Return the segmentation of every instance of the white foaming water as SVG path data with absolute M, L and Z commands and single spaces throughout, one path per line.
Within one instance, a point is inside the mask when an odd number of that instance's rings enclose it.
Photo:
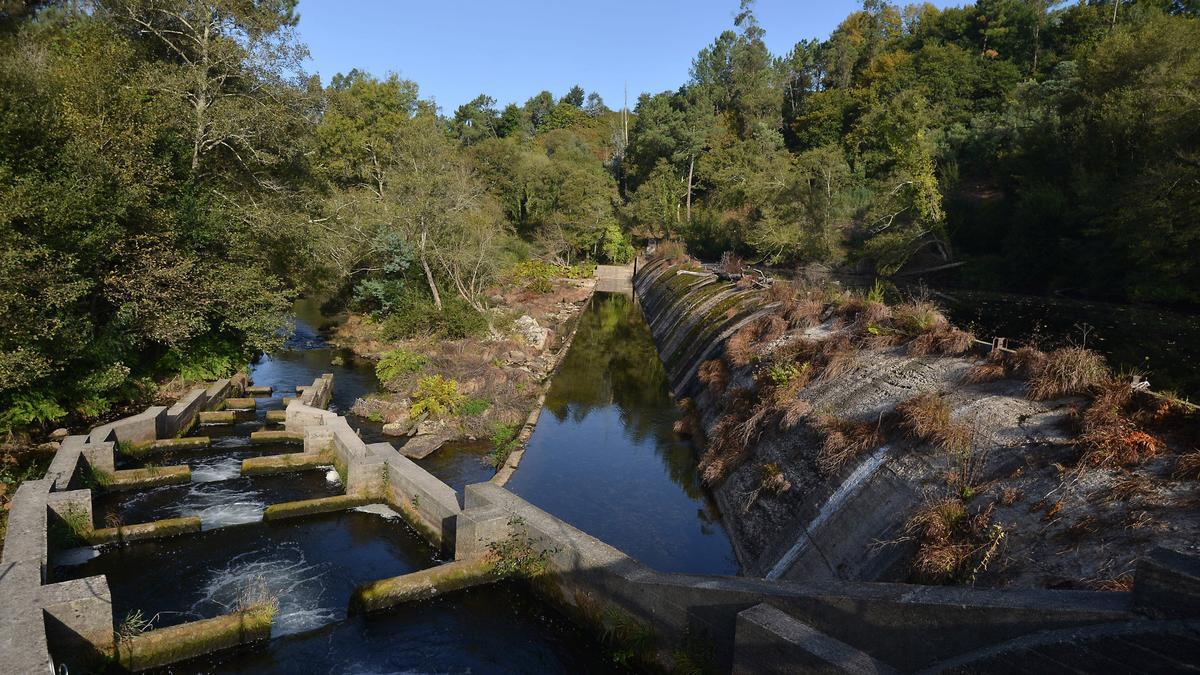
M 198 613 L 213 614 L 214 607 L 223 612 L 235 610 L 247 598 L 269 597 L 277 599 L 278 605 L 272 624 L 272 637 L 305 632 L 336 622 L 344 617 L 345 609 L 324 606 L 326 565 L 309 564 L 300 548 L 297 544 L 284 544 L 269 551 L 253 551 L 235 557 L 223 568 L 211 570 L 210 579 L 202 591 L 201 599 L 193 605 L 192 610 Z
M 329 469 L 327 472 L 325 477 L 327 482 L 335 485 L 340 484 L 341 481 L 340 476 L 336 470 L 337 469 Z
M 191 479 L 193 483 L 201 483 L 214 482 L 234 479 L 241 475 L 241 459 L 234 457 L 221 457 L 205 463 L 193 465 L 191 469 Z
M 193 485 L 189 492 L 172 510 L 176 516 L 187 516 L 198 515 L 201 519 L 202 529 L 206 530 L 240 524 L 260 522 L 266 505 L 257 492 L 246 492 L 199 483 Z
M 54 564 L 62 566 L 73 566 L 82 564 L 100 555 L 99 550 L 95 547 L 86 546 L 69 549 L 58 553 L 54 556 Z

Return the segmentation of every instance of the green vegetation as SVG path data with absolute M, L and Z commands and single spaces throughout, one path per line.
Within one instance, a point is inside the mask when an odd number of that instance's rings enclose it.
M 488 462 L 497 470 L 504 465 L 514 450 L 519 446 L 518 435 L 522 425 L 516 424 L 494 424 L 490 440 L 493 449 L 486 456 Z
M 540 540 L 530 536 L 526 522 L 520 516 L 514 515 L 508 519 L 508 536 L 504 539 L 487 543 L 493 573 L 502 578 L 507 577 L 533 578 L 545 573 L 551 556 L 556 553 L 558 549 L 539 549 Z
M 489 401 L 485 399 L 475 398 L 468 398 L 461 405 L 459 411 L 460 415 L 466 417 L 477 416 L 483 414 L 491 405 Z
M 396 349 L 385 354 L 377 364 L 375 368 L 376 375 L 381 382 L 387 382 L 403 375 L 419 372 L 427 364 L 428 360 L 425 356 L 403 349 Z
M 445 378 L 439 374 L 420 379 L 412 396 L 412 404 L 410 408 L 410 417 L 417 418 L 425 414 L 435 418 L 449 416 L 458 414 L 466 401 L 466 397 L 458 392 L 458 384 L 455 380 Z

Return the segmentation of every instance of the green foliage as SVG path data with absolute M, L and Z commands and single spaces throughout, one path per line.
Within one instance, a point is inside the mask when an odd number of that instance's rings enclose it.
M 459 339 L 483 335 L 487 329 L 487 319 L 465 300 L 455 296 L 445 298 L 440 311 L 428 296 L 418 290 L 408 290 L 402 294 L 389 313 L 382 317 L 384 338 L 391 340 L 430 336 Z
M 176 375 L 188 381 L 209 381 L 223 378 L 233 375 L 246 363 L 247 356 L 242 345 L 232 340 L 211 337 L 170 349 L 157 365 L 157 370 L 163 374 Z
M 810 366 L 809 361 L 799 365 L 792 362 L 773 365 L 770 369 L 768 375 L 773 385 L 777 387 L 785 387 L 790 383 L 801 376 L 809 370 Z
M 497 424 L 493 426 L 490 442 L 493 448 L 487 455 L 488 463 L 497 470 L 504 465 L 511 454 L 518 446 L 517 436 L 521 428 L 519 424 Z
M 469 398 L 464 401 L 459 410 L 459 414 L 464 417 L 472 417 L 482 415 L 490 407 L 491 403 L 487 399 L 473 398 Z
M 429 362 L 425 356 L 401 348 L 393 350 L 385 354 L 376 365 L 375 369 L 376 375 L 381 382 L 387 382 L 404 375 L 418 372 Z
M 593 277 L 596 264 L 592 262 L 587 262 L 570 265 L 555 264 L 535 259 L 529 259 L 515 264 L 509 271 L 509 275 L 516 283 L 526 284 L 528 289 L 547 294 L 553 290 L 552 280 L 561 278 L 572 279 L 580 279 Z
M 512 515 L 508 521 L 508 536 L 504 539 L 487 543 L 494 573 L 501 577 L 534 578 L 545 573 L 550 558 L 558 549 L 539 549 L 540 540 L 530 536 L 526 522 L 520 516 Z
M 12 400 L 8 408 L 0 412 L 0 431 L 9 431 L 16 428 L 37 424 L 46 424 L 60 419 L 66 415 L 67 411 L 52 398 L 44 394 L 38 393 L 17 394 Z
M 417 387 L 412 396 L 412 404 L 409 412 L 414 419 L 426 414 L 434 418 L 457 415 L 466 401 L 466 397 L 458 392 L 458 384 L 455 380 L 445 378 L 439 374 L 421 378 L 418 382 Z
M 610 263 L 618 265 L 627 264 L 633 260 L 635 253 L 633 246 L 617 224 L 607 226 L 602 243 L 602 250 L 605 260 Z

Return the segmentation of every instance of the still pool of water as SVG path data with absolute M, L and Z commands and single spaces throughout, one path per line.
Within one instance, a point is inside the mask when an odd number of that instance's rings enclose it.
M 630 295 L 597 293 L 581 316 L 575 340 L 551 384 L 540 419 L 519 467 L 507 487 L 530 502 L 660 571 L 712 574 L 736 574 L 739 567 L 717 510 L 699 482 L 694 445 L 673 433 L 673 424 L 681 415 L 670 395 L 666 375 L 640 307 Z

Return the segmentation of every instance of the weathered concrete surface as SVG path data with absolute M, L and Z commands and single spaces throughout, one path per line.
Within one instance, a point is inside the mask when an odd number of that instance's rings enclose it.
M 286 423 L 286 410 L 270 410 L 266 412 L 265 421 L 269 423 Z
M 401 447 L 399 452 L 406 457 L 413 459 L 422 459 L 433 453 L 455 437 L 456 433 L 446 432 L 423 433 L 410 437 Z
M 1200 617 L 1200 558 L 1186 555 L 1159 547 L 1140 559 L 1136 570 L 1133 590 L 1135 607 L 1149 615 L 1162 618 Z M 1196 656 L 1200 660 L 1200 651 Z
M 323 453 L 309 453 L 294 453 L 246 458 L 242 461 L 241 474 L 246 476 L 255 475 L 269 475 L 315 469 L 322 466 L 328 466 L 331 462 L 331 458 Z
M 245 392 L 247 395 L 258 396 L 269 396 L 273 394 L 273 388 L 270 386 L 249 386 L 245 388 Z
M 196 516 L 165 519 L 145 523 L 126 525 L 116 527 L 95 529 L 87 535 L 88 543 L 95 545 L 148 540 L 198 532 L 202 529 L 201 517 Z
M 274 521 L 305 516 L 346 510 L 371 503 L 372 498 L 361 496 L 339 495 L 334 496 L 274 504 L 266 507 L 263 516 L 264 521 Z
M 273 609 L 259 608 L 149 631 L 121 641 L 117 646 L 118 661 L 125 669 L 135 672 L 158 668 L 189 659 L 246 644 L 269 639 Z
M 238 411 L 230 410 L 220 410 L 218 411 L 204 411 L 199 414 L 199 422 L 203 425 L 212 425 L 216 424 L 227 425 L 231 425 L 237 422 L 238 418 Z
M 304 433 L 300 431 L 272 430 L 261 430 L 250 433 L 250 443 L 255 444 L 292 443 L 302 443 L 304 440 Z
M 257 403 L 257 399 L 250 397 L 229 397 L 224 400 L 223 407 L 227 410 L 252 410 L 256 409 Z
M 108 441 L 137 444 L 150 442 L 157 438 L 159 429 L 167 412 L 167 408 L 163 406 L 152 406 L 142 413 L 100 426 L 92 430 L 89 435 L 89 443 L 100 443 Z
M 191 481 L 191 471 L 189 466 L 183 465 L 178 466 L 154 467 L 120 470 L 112 472 L 108 483 L 104 486 L 104 490 L 120 491 L 149 488 L 170 485 L 185 484 Z
M 633 265 L 597 265 L 594 274 L 596 279 L 595 292 L 632 293 Z
M 825 635 L 768 604 L 759 604 L 738 613 L 736 622 L 735 655 L 733 671 L 736 675 L 781 675 L 800 672 L 822 674 L 891 674 L 897 671 L 866 654 L 842 642 Z
M 355 589 L 350 605 L 351 611 L 362 612 L 380 611 L 408 603 L 433 599 L 445 593 L 495 582 L 500 578 L 495 573 L 491 562 L 484 559 L 458 560 L 408 574 L 367 583 Z
M 206 388 L 197 388 L 190 391 L 178 400 L 167 411 L 157 435 L 161 438 L 169 438 L 186 434 L 197 422 L 199 413 L 207 407 L 210 401 Z
M 433 544 L 444 546 L 444 553 L 450 553 L 449 544 L 454 541 L 456 520 L 461 511 L 457 495 L 453 489 L 407 458 L 400 455 L 389 443 L 379 443 L 369 446 L 370 451 L 385 461 L 387 481 L 384 495 L 388 502 L 399 510 L 413 525 L 426 534 Z
M 1035 631 L 1133 619 L 1131 594 L 1070 591 L 1004 590 L 832 581 L 804 583 L 728 577 L 705 577 L 658 573 L 498 487 L 487 483 L 466 486 L 464 511 L 458 522 L 456 556 L 462 559 L 485 554 L 488 542 L 510 536 L 516 522 L 544 553 L 553 586 L 551 597 L 585 615 L 605 612 L 605 606 L 653 627 L 671 645 L 699 637 L 711 646 L 720 669 L 731 669 L 734 659 L 737 613 L 765 602 L 826 635 L 902 671 L 921 668 L 963 652 Z
M 208 448 L 211 444 L 210 438 L 206 436 L 189 436 L 191 437 L 170 438 L 158 439 L 147 443 L 125 446 L 122 451 L 126 455 L 137 457 L 170 450 L 191 450 Z

